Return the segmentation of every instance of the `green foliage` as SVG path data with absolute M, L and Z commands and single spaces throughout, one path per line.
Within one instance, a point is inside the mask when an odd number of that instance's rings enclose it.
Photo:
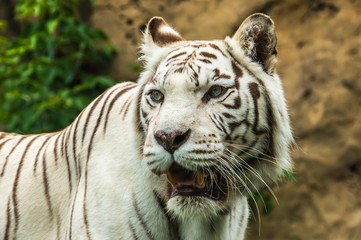
M 16 7 L 16 20 L 21 24 L 21 31 L 18 36 L 11 39 L 0 37 L 0 123 L 4 123 L 8 131 L 26 133 L 44 132 L 58 130 L 68 125 L 86 105 L 104 90 L 115 83 L 110 77 L 99 74 L 109 66 L 115 54 L 115 48 L 108 43 L 106 35 L 99 30 L 94 29 L 80 19 L 77 9 L 79 8 L 79 0 L 64 1 L 60 0 L 18 0 Z M 2 21 L 0 28 L 5 26 Z
M 297 178 L 295 174 L 291 171 L 289 171 L 285 170 L 284 173 L 285 178 L 289 181 L 293 183 L 296 183 L 297 182 Z
M 274 207 L 273 198 L 272 194 L 265 191 L 261 191 L 254 196 L 256 203 L 260 205 L 261 206 L 263 210 L 263 214 L 269 215 L 267 214 L 269 214 L 273 211 Z

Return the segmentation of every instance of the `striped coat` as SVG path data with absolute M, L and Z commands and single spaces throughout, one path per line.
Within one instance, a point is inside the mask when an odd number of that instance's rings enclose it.
M 243 239 L 249 216 L 247 199 L 262 186 L 267 186 L 277 180 L 284 170 L 290 170 L 291 164 L 289 149 L 293 141 L 281 84 L 275 70 L 276 57 L 274 27 L 271 18 L 261 14 L 255 14 L 246 19 L 232 38 L 212 41 L 186 41 L 160 18 L 154 17 L 148 24 L 141 51 L 145 68 L 137 83 L 124 83 L 116 85 L 106 91 L 85 108 L 70 126 L 59 132 L 34 135 L 0 134 L 0 238 L 7 239 L 149 239 L 153 240 L 180 239 Z

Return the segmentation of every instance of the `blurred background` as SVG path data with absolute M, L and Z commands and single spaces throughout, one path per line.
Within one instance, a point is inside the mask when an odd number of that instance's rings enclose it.
M 278 202 L 273 199 L 266 201 L 267 209 L 263 210 L 263 204 L 259 203 L 261 218 L 257 218 L 257 212 L 253 206 L 254 215 L 248 230 L 248 239 L 292 240 L 333 239 L 361 240 L 361 0 L 252 0 L 175 0 L 157 1 L 135 0 L 99 0 L 95 1 L 75 0 L 0 0 L 0 129 L 22 133 L 60 130 L 64 127 L 96 96 L 109 86 L 121 81 L 136 81 L 141 67 L 137 61 L 137 52 L 146 22 L 154 15 L 161 16 L 188 40 L 222 39 L 227 35 L 232 36 L 243 20 L 252 13 L 261 12 L 270 15 L 276 26 L 279 56 L 278 71 L 283 82 L 297 145 L 293 151 L 296 181 L 286 181 L 274 187 Z M 265 192 L 265 198 L 269 197 L 269 193 Z

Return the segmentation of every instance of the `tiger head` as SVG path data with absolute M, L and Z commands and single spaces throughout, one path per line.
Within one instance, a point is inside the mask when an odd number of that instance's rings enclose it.
M 145 135 L 143 150 L 144 161 L 151 171 L 168 183 L 161 186 L 167 201 L 167 209 L 176 216 L 182 218 L 198 215 L 210 216 L 231 207 L 237 198 L 249 196 L 263 186 L 267 186 L 279 178 L 283 171 L 291 168 L 289 149 L 293 140 L 281 83 L 275 71 L 276 57 L 276 39 L 273 22 L 268 16 L 261 14 L 254 14 L 244 21 L 232 38 L 228 37 L 224 40 L 204 41 L 186 41 L 160 17 L 155 17 L 150 20 L 144 35 L 144 42 L 141 48 L 141 59 L 145 64 L 145 69 L 139 80 L 144 87 L 140 105 L 140 116 Z

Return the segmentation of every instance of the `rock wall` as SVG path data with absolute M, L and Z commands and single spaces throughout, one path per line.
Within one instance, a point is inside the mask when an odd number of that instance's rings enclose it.
M 187 39 L 221 39 L 228 35 L 232 35 L 244 18 L 255 12 L 262 12 L 271 16 L 275 22 L 278 36 L 279 63 L 278 72 L 283 80 L 291 118 L 297 143 L 293 153 L 296 174 L 298 179 L 296 183 L 283 183 L 274 190 L 279 203 L 270 214 L 261 216 L 261 226 L 256 216 L 252 218 L 247 239 L 361 239 L 361 57 L 361 0 L 289 0 L 279 1 L 213 0 L 208 1 L 170 0 L 165 1 L 127 0 L 98 0 L 93 10 L 92 24 L 102 29 L 110 36 L 113 43 L 120 48 L 120 53 L 113 66 L 111 74 L 121 80 L 134 80 L 138 74 L 135 70 L 137 48 L 141 42 L 141 30 L 150 17 L 155 15 L 162 16 Z

